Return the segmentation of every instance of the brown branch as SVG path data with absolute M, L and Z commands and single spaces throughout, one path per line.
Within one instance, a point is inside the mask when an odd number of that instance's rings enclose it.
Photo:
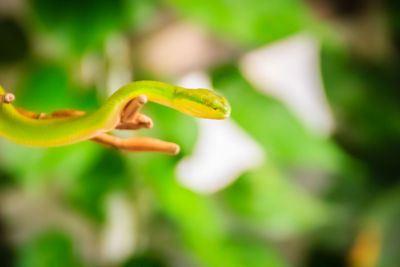
M 46 113 L 35 113 L 31 111 L 26 110 L 21 108 L 16 107 L 16 110 L 21 114 L 27 117 L 34 119 L 43 119 L 52 118 L 48 116 L 47 117 Z
M 37 119 L 38 115 L 39 114 L 33 113 L 35 112 L 30 111 L 20 108 L 16 107 L 16 110 L 21 114 L 27 117 Z
M 101 134 L 95 137 L 90 140 L 106 146 L 120 149 L 124 151 L 139 152 L 160 152 L 172 155 L 178 154 L 180 149 L 179 145 L 157 139 L 146 137 L 139 137 L 128 139 L 123 139 L 107 134 Z M 148 117 L 138 112 L 147 101 L 147 97 L 142 94 L 128 103 L 121 114 L 120 124 L 115 128 L 120 129 L 131 129 L 149 128 L 153 127 L 153 121 Z M 77 110 L 69 109 L 55 111 L 48 115 L 44 113 L 37 114 L 33 112 L 19 108 L 17 108 L 18 112 L 25 116 L 35 119 L 43 119 L 60 118 L 83 115 L 86 112 Z
M 139 137 L 128 139 L 123 139 L 107 134 L 102 134 L 90 140 L 107 146 L 111 146 L 125 151 L 138 152 L 160 152 L 165 153 L 170 155 L 174 155 L 178 154 L 180 149 L 179 145 L 161 140 L 148 137 Z
M 52 112 L 51 117 L 52 118 L 61 118 L 75 116 L 80 116 L 85 114 L 85 112 L 83 111 L 71 109 L 67 109 L 63 110 L 59 110 Z
M 121 116 L 120 122 L 115 129 L 126 130 L 135 130 L 143 128 L 152 128 L 154 124 L 151 118 L 143 114 L 139 113 L 140 109 L 147 102 L 147 98 L 145 95 L 141 95 L 136 98 L 128 103 L 124 109 Z M 75 116 L 80 116 L 86 113 L 83 111 L 71 109 L 59 110 L 52 112 L 51 115 L 47 115 L 44 113 L 37 114 L 33 112 L 19 108 L 16 109 L 25 116 L 35 119 L 44 119 L 61 118 Z

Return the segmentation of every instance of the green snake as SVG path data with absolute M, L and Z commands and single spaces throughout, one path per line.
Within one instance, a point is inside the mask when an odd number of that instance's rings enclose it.
M 43 147 L 50 147 L 67 145 L 90 139 L 107 132 L 114 130 L 120 119 L 120 115 L 125 106 L 133 99 L 140 95 L 146 95 L 148 100 L 172 108 L 189 115 L 196 117 L 211 119 L 224 119 L 230 117 L 230 106 L 226 98 L 206 89 L 188 89 L 160 82 L 150 81 L 136 81 L 122 87 L 106 100 L 104 104 L 98 109 L 80 116 L 63 118 L 57 118 L 42 120 L 33 119 L 20 114 L 12 104 L 0 103 L 0 136 L 20 144 Z M 4 90 L 0 87 L 0 95 L 5 94 Z

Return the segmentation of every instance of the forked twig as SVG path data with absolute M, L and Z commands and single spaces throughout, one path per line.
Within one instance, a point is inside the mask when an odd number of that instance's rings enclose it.
M 132 121 L 139 112 L 143 105 L 147 103 L 147 96 L 145 95 L 139 95 L 128 103 L 124 109 L 121 115 L 121 122 L 125 122 Z
M 91 139 L 90 140 L 101 144 L 107 146 L 120 149 L 124 151 L 140 152 L 160 152 L 172 155 L 178 154 L 180 149 L 179 145 L 153 138 L 145 137 L 139 137 L 127 139 L 122 139 L 105 133 L 97 136 Z M 145 115 L 139 113 L 140 110 L 147 101 L 147 97 L 145 95 L 141 95 L 128 103 L 121 113 L 119 126 L 117 124 L 117 129 L 131 129 L 149 128 L 153 127 L 153 121 Z M 44 113 L 36 114 L 36 113 L 19 108 L 16 109 L 25 116 L 35 119 L 44 119 L 61 118 L 75 116 L 80 116 L 86 113 L 83 111 L 68 109 L 55 111 L 48 115 Z
M 154 127 L 153 121 L 149 117 L 145 115 L 140 113 L 141 108 L 147 103 L 147 95 L 139 95 L 139 96 L 130 101 L 123 110 L 120 119 L 120 123 L 117 127 L 117 129 L 131 129 L 150 128 Z

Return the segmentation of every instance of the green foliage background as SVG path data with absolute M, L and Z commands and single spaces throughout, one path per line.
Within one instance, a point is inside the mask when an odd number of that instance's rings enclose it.
M 140 206 L 138 213 L 141 234 L 150 240 L 130 256 L 122 266 L 346 266 L 356 239 L 372 222 L 381 231 L 380 252 L 376 266 L 396 266 L 400 261 L 398 254 L 400 229 L 396 223 L 400 215 L 399 196 L 400 107 L 399 40 L 399 6 L 396 1 L 382 1 L 380 8 L 391 49 L 383 59 L 357 53 L 346 41 L 336 23 L 356 17 L 362 5 L 349 8 L 340 1 L 318 1 L 331 4 L 332 17 L 320 17 L 309 1 L 291 0 L 249 0 L 245 1 L 209 0 L 113 0 L 74 0 L 66 1 L 32 0 L 24 2 L 25 6 L 17 17 L 4 11 L 0 16 L 0 73 L 14 69 L 18 78 L 14 90 L 17 105 L 38 112 L 48 112 L 66 107 L 90 111 L 100 106 L 104 95 L 95 84 L 86 84 L 75 77 L 85 55 L 94 54 L 106 62 L 107 40 L 116 35 L 138 40 L 150 32 L 157 18 L 166 13 L 198 25 L 208 33 L 237 48 L 243 53 L 302 31 L 310 32 L 321 44 L 321 72 L 327 97 L 334 114 L 337 128 L 333 136 L 327 137 L 311 131 L 280 101 L 260 93 L 240 74 L 236 57 L 208 69 L 213 85 L 228 98 L 232 106 L 232 119 L 266 150 L 269 158 L 262 166 L 244 173 L 230 186 L 212 195 L 201 195 L 184 188 L 175 179 L 175 166 L 183 158 L 191 154 L 198 136 L 198 128 L 194 119 L 157 105 L 147 104 L 144 112 L 153 118 L 156 128 L 141 134 L 180 143 L 181 154 L 175 157 L 153 154 L 129 154 L 107 149 L 89 142 L 58 148 L 41 149 L 25 147 L 0 139 L 0 189 L 5 191 L 11 188 L 27 194 L 45 196 L 55 187 L 57 195 L 49 197 L 90 222 L 95 233 L 104 223 L 107 215 L 104 205 L 107 197 L 116 192 L 126 196 L 134 206 Z M 97 264 L 83 258 L 73 237 L 58 225 L 45 227 L 23 242 L 12 243 L 9 239 L 7 221 L 1 220 L 0 261 L 13 266 L 93 266 Z M 317 174 L 319 180 L 328 184 L 320 192 L 310 192 L 296 180 L 296 173 Z M 135 79 L 173 80 L 173 77 L 160 77 L 141 67 L 140 62 L 135 62 Z M 47 40 L 52 48 L 47 55 L 40 54 L 37 47 Z M 292 250 L 299 256 L 291 257 Z

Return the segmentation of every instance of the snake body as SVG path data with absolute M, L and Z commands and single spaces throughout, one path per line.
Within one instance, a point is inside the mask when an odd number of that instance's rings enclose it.
M 96 137 L 100 134 L 108 132 L 114 129 L 119 122 L 121 113 L 124 108 L 131 100 L 140 95 L 146 95 L 149 101 L 170 107 L 192 116 L 211 119 L 224 119 L 230 116 L 230 107 L 228 101 L 224 98 L 207 89 L 188 89 L 160 82 L 150 81 L 136 81 L 122 87 L 106 100 L 106 102 L 97 110 L 77 117 L 59 118 L 44 120 L 33 119 L 22 115 L 17 110 L 12 104 L 0 104 L 0 136 L 21 144 L 43 147 L 51 147 L 71 144 Z M 0 87 L 0 94 L 4 94 L 4 90 Z

